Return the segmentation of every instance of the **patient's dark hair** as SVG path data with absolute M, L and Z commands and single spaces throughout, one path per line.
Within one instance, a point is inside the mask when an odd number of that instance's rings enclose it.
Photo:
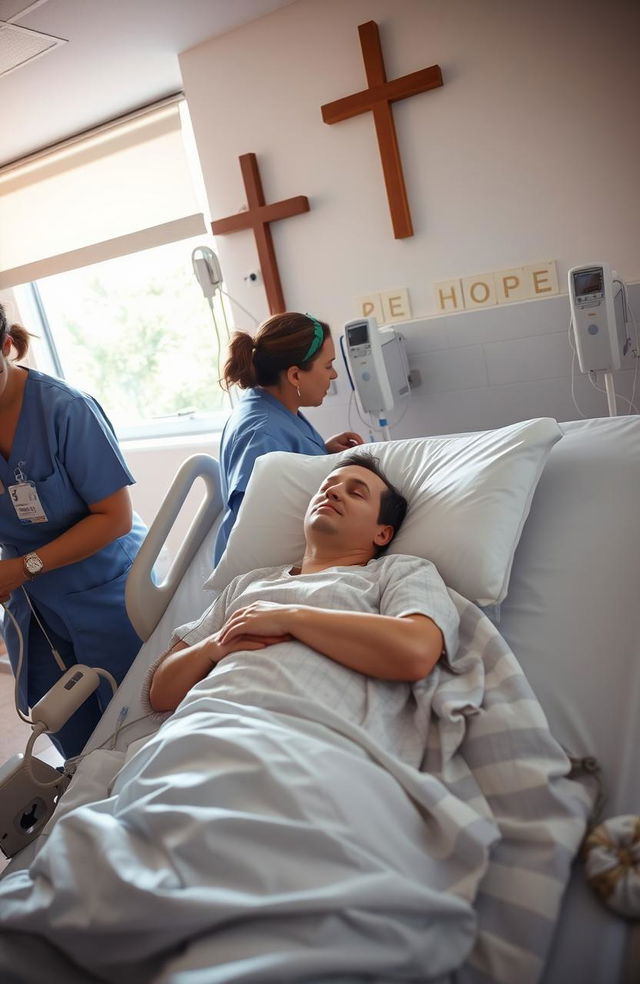
M 380 507 L 377 523 L 392 526 L 394 532 L 389 543 L 377 549 L 375 556 L 380 556 L 388 547 L 399 530 L 406 515 L 408 504 L 405 498 L 388 479 L 380 467 L 379 461 L 372 453 L 365 451 L 350 454 L 341 459 L 337 468 L 348 466 L 357 466 L 362 467 L 370 471 L 383 481 L 387 489 L 381 494 Z

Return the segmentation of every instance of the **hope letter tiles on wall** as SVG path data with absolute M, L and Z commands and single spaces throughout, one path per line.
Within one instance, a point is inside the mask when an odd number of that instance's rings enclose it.
M 439 282 L 434 285 L 437 311 L 442 313 L 457 312 L 472 308 L 484 307 L 559 294 L 559 289 L 555 261 L 544 261 L 539 263 Z

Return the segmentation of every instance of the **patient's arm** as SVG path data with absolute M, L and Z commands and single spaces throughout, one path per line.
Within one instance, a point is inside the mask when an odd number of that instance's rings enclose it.
M 259 638 L 252 638 L 237 636 L 223 645 L 219 641 L 219 632 L 189 646 L 183 641 L 176 643 L 154 672 L 149 691 L 149 701 L 154 711 L 160 712 L 173 711 L 194 685 L 207 676 L 217 662 L 230 653 L 239 650 L 257 650 L 277 642 L 284 641 L 282 637 L 270 637 L 263 635 Z
M 221 645 L 225 645 L 242 636 L 260 637 L 277 636 L 286 633 L 343 665 L 379 679 L 403 681 L 415 681 L 429 675 L 443 651 L 444 643 L 442 632 L 428 616 L 416 614 L 400 617 L 366 613 L 322 609 L 305 606 L 284 606 L 266 602 L 258 602 L 234 613 L 227 621 L 218 634 Z

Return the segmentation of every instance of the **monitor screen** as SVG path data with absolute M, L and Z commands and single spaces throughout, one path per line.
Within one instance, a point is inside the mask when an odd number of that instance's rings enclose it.
M 349 346 L 355 346 L 368 343 L 368 327 L 367 322 L 362 322 L 349 327 L 348 327 L 347 331 L 348 339 Z
M 588 270 L 577 272 L 573 274 L 574 289 L 576 297 L 587 295 L 603 291 L 603 272 L 602 268 L 593 268 Z

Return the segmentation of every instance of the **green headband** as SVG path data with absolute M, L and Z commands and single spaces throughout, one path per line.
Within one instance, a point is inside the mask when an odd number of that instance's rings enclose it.
M 322 326 L 319 321 L 307 313 L 305 314 L 313 324 L 314 332 L 314 336 L 308 350 L 302 359 L 302 363 L 304 363 L 310 359 L 320 348 L 324 340 L 324 331 Z

